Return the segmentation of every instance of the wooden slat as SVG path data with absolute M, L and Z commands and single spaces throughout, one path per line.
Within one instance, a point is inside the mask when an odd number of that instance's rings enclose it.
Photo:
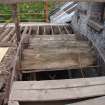
M 79 102 L 72 104 L 66 104 L 69 105 L 105 105 L 105 97 L 99 97 L 101 98 L 97 98 L 84 101 Z
M 49 26 L 45 26 L 45 31 L 46 35 L 52 35 L 52 29 L 50 25 Z
M 17 101 L 10 101 L 9 100 L 8 105 L 19 105 L 19 102 Z
M 98 23 L 99 22 L 95 22 L 95 21 L 90 19 L 88 22 L 88 26 L 95 30 L 99 32 L 103 30 L 104 28 L 104 26 L 103 25 Z
M 90 97 L 96 96 L 105 95 L 105 77 L 101 77 L 103 78 L 87 78 L 83 79 L 65 80 L 61 80 L 45 81 L 40 81 L 34 82 L 36 81 L 24 82 L 14 82 L 11 93 L 10 98 L 10 100 L 23 101 L 52 101 L 61 100 L 76 99 Z
M 0 46 L 0 63 L 8 50 L 8 46 L 7 48 L 2 48 L 4 47 L 1 48 Z
M 48 47 L 46 48 L 53 48 L 51 47 L 56 48 L 59 47 L 57 48 L 63 47 L 67 47 L 65 48 L 74 46 L 77 47 L 90 47 L 87 41 L 81 41 L 77 40 L 75 35 L 74 34 L 70 34 L 68 35 L 46 35 L 40 36 L 36 35 L 34 38 L 30 38 L 30 46 L 35 48 L 39 47 L 40 49 L 40 47 L 44 48 Z
M 8 28 L 1 34 L 0 35 L 0 42 L 7 34 L 8 36 L 8 34 L 11 30 L 10 26 L 9 28 Z
M 1 42 L 5 42 L 10 40 L 8 39 L 12 39 L 10 38 L 14 35 L 15 31 L 15 28 L 14 28 L 7 34 L 9 35 L 7 35 L 3 38 Z

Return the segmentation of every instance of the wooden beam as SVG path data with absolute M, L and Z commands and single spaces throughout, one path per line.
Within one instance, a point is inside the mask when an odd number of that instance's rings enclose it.
M 45 21 L 48 22 L 48 13 L 49 15 L 48 11 L 49 13 L 48 6 L 48 0 L 46 0 L 44 1 L 45 11 Z
M 3 38 L 1 42 L 8 42 L 13 36 L 15 32 L 15 28 L 11 29 L 11 31 L 7 34 L 9 35 L 7 35 Z
M 65 100 L 76 99 L 90 97 L 105 95 L 105 77 L 101 77 L 99 78 L 90 78 L 76 79 L 60 80 L 55 80 L 49 81 L 51 80 L 45 81 L 34 81 L 14 82 L 10 96 L 10 101 L 35 101 L 48 101 Z
M 17 4 L 13 4 L 12 6 L 11 4 L 12 9 L 13 13 L 12 11 L 13 18 L 14 24 L 15 22 L 15 28 L 17 40 L 17 46 L 19 43 L 21 38 L 20 27 L 19 22 L 18 13 Z
M 0 0 L 0 3 L 7 4 L 13 4 L 18 3 L 29 2 L 33 2 L 44 1 L 46 0 Z M 68 2 L 73 1 L 88 2 L 105 2 L 105 0 L 56 0 L 58 1 L 60 2 L 63 1 L 61 2 L 65 1 L 63 2 L 70 1 Z M 54 1 L 56 1 L 54 0 L 52 0 Z

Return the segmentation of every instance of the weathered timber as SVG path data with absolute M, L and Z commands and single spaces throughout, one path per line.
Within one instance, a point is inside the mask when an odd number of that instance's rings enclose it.
M 48 101 L 65 100 L 76 99 L 90 97 L 105 95 L 105 77 L 102 77 L 98 78 L 94 78 L 78 79 L 63 80 L 41 81 L 37 81 L 19 82 L 14 82 L 13 85 L 9 100 L 12 101 L 30 101 Z
M 30 38 L 30 43 L 28 49 L 27 49 L 23 51 L 23 55 L 22 66 L 21 70 L 29 70 L 34 69 L 32 70 L 37 70 L 39 69 L 44 71 L 46 69 L 52 69 L 69 68 L 78 68 L 87 67 L 93 64 L 94 64 L 95 60 L 96 60 L 94 56 L 95 56 L 94 51 L 91 51 L 90 45 L 89 45 L 88 41 L 84 41 L 78 40 L 76 39 L 76 35 L 72 34 L 67 34 L 69 35 L 45 35 L 39 36 L 41 35 L 37 35 L 33 38 Z
M 19 105 L 19 102 L 17 101 L 10 101 L 9 100 L 8 105 Z
M 100 32 L 103 30 L 104 26 L 103 25 L 98 23 L 93 20 L 90 19 L 88 22 L 88 26 L 97 31 Z
M 17 42 L 17 46 L 19 43 L 21 38 L 20 27 L 18 13 L 18 9 L 17 4 L 13 4 L 11 5 L 12 9 L 12 17 L 15 24 L 15 28 L 17 40 L 16 39 Z
M 8 34 L 11 30 L 10 26 L 9 28 L 5 28 L 7 29 L 2 33 L 1 33 L 0 37 L 0 41 L 2 41 L 3 38 L 7 35 L 8 35 Z
M 97 98 L 96 98 L 83 101 L 72 104 L 66 104 L 69 105 L 105 105 L 105 96 Z
M 13 36 L 15 32 L 15 28 L 13 28 L 2 40 L 1 42 L 6 42 L 10 41 L 10 40 Z
M 90 47 L 88 42 L 86 41 L 81 41 L 77 40 L 75 35 L 74 34 L 70 34 L 68 35 L 53 35 L 49 36 L 51 35 L 46 35 L 40 36 L 36 35 L 34 38 L 30 38 L 30 47 L 37 48 L 37 47 L 42 48 L 60 48 L 64 47 L 68 48 L 73 46 L 78 47 Z
M 77 68 L 88 67 L 88 66 L 93 64 L 95 61 L 95 60 L 94 56 L 91 55 L 87 53 L 80 53 L 79 55 L 79 52 L 75 53 L 74 52 L 72 53 L 68 51 L 69 52 L 64 51 L 64 52 L 60 50 L 62 52 L 57 51 L 59 52 L 56 51 L 56 53 L 52 52 L 54 53 L 48 51 L 47 53 L 45 52 L 40 52 L 40 51 L 35 53 L 33 52 L 31 53 L 30 51 L 30 53 L 26 51 L 24 53 L 24 60 L 22 62 L 22 67 L 23 71 L 25 69 L 31 70 L 32 69 L 42 69 L 40 70 L 47 69 L 66 68 L 66 67 L 68 68 L 72 67 L 70 68 Z

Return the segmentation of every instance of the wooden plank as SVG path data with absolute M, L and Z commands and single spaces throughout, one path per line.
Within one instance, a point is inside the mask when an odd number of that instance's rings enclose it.
M 79 102 L 72 104 L 65 104 L 68 105 L 105 105 L 105 97 L 103 95 L 103 97 L 92 99 L 87 100 Z
M 0 47 L 0 63 L 2 60 L 9 48 L 8 47 L 6 48 L 7 47 L 2 48 L 4 47 Z
M 0 0 L 0 3 L 7 4 L 13 4 L 17 3 L 30 2 L 43 1 L 45 0 L 8 0 L 10 1 L 6 0 Z M 57 1 L 61 2 L 59 1 L 65 1 L 63 2 L 70 1 L 75 1 L 88 2 L 105 2 L 105 0 L 57 0 Z M 52 0 L 54 1 L 56 0 L 54 0 Z
M 10 40 L 8 39 L 12 39 L 10 38 L 14 35 L 15 31 L 15 28 L 13 28 L 8 34 L 8 35 L 3 38 L 1 42 L 5 42 Z
M 6 43 L 0 43 L 0 47 L 16 47 L 15 43 L 14 46 L 12 43 L 6 42 L 8 43 L 4 42 Z
M 23 33 L 21 34 L 23 35 L 28 33 L 29 27 L 27 25 L 24 29 Z
M 17 101 L 10 101 L 9 100 L 8 105 L 19 105 L 19 102 Z
M 29 70 L 33 69 L 33 70 L 37 69 L 35 70 L 39 69 L 43 71 L 46 69 L 52 69 L 67 68 L 80 68 L 80 64 L 82 68 L 83 67 L 88 67 L 88 66 L 93 64 L 95 61 L 95 57 L 90 53 L 86 52 L 78 53 L 80 52 L 74 53 L 75 52 L 71 53 L 72 52 L 72 48 L 71 50 L 67 50 L 61 49 L 63 50 L 58 50 L 54 52 L 53 50 L 45 51 L 47 50 L 43 51 L 39 50 L 40 51 L 26 50 L 25 49 L 23 56 L 24 56 L 24 60 L 22 62 L 22 70 Z M 79 60 L 80 58 L 80 62 Z
M 104 29 L 104 25 L 97 23 L 99 22 L 95 22 L 95 21 L 90 19 L 89 21 L 88 19 L 88 24 L 87 25 L 93 29 L 99 32 L 100 32 Z
M 64 26 L 59 26 L 60 31 L 61 29 L 61 34 L 68 34 L 68 32 Z
M 49 26 L 45 26 L 45 31 L 46 35 L 52 35 L 52 29 L 50 25 Z
M 35 70 L 39 69 L 42 70 L 49 69 L 54 68 L 52 69 L 67 68 L 75 68 L 86 67 L 93 64 L 95 60 L 95 54 L 93 54 L 93 51 L 91 51 L 89 43 L 87 41 L 83 41 L 77 40 L 75 35 L 73 34 L 69 34 L 71 35 L 45 35 L 39 36 L 41 35 L 36 35 L 35 38 L 31 38 L 30 40 L 30 44 L 29 48 L 31 49 L 24 50 L 23 54 L 24 58 L 24 60 L 22 62 L 22 70 L 27 70 L 31 69 Z M 79 62 L 79 58 L 80 56 L 80 60 Z
M 59 28 L 59 26 L 52 26 L 52 32 L 53 30 L 52 34 L 59 35 L 61 34 Z
M 11 30 L 10 26 L 9 28 L 6 29 L 0 36 L 0 42 L 7 34 L 8 36 L 8 34 Z
M 67 86 L 68 88 L 81 87 L 88 86 L 101 85 L 103 84 L 104 86 L 105 82 L 105 77 L 101 77 L 97 78 L 99 77 L 96 77 L 92 78 L 87 78 L 83 79 L 85 78 L 73 79 L 58 80 L 54 80 L 40 81 L 18 81 L 14 82 L 13 87 L 12 86 L 13 90 L 19 90 L 24 89 L 29 90 L 33 89 L 31 90 L 37 89 L 35 90 L 40 89 L 38 90 L 45 89 L 54 89 L 65 88 Z
M 105 95 L 105 78 L 89 78 L 91 79 L 84 78 L 86 79 L 68 80 L 61 80 L 45 81 L 40 81 L 34 82 L 36 81 L 24 82 L 14 82 L 10 96 L 10 100 L 23 101 L 50 101 L 63 100 L 76 99 L 90 97 L 96 96 Z
M 75 34 L 71 34 L 65 35 L 67 34 L 60 34 L 59 36 L 57 35 L 52 34 L 54 35 L 49 35 L 47 34 L 42 36 L 36 35 L 34 38 L 34 39 L 38 40 L 38 39 L 43 41 L 44 40 L 60 40 L 58 41 L 63 40 L 71 40 L 71 38 L 75 38 L 76 40 L 76 35 Z M 85 40 L 85 42 L 86 42 L 86 41 Z M 32 38 L 32 39 L 33 39 L 33 38 Z
M 40 47 L 44 48 L 48 47 L 46 48 L 54 48 L 57 47 L 55 48 L 59 47 L 58 48 L 63 47 L 64 47 L 68 48 L 73 46 L 78 47 L 90 47 L 88 42 L 87 41 L 83 41 L 77 40 L 75 35 L 74 34 L 70 34 L 68 35 L 46 35 L 40 36 L 36 35 L 35 38 L 30 38 L 30 46 L 34 48 Z

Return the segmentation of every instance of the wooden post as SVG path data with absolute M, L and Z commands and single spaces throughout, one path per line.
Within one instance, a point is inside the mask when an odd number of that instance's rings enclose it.
M 44 3 L 44 7 L 45 9 L 44 8 L 45 14 L 45 21 L 48 22 L 48 0 L 45 0 Z
M 15 23 L 15 28 L 17 40 L 17 47 L 19 45 L 21 38 L 20 28 L 18 15 L 18 11 L 17 4 L 12 4 L 12 12 L 13 10 L 12 14 L 13 18 L 13 22 Z M 21 67 L 22 53 L 22 45 L 19 51 L 19 67 Z
M 15 24 L 15 28 L 17 40 L 17 46 L 19 43 L 21 38 L 20 35 L 20 31 L 19 20 L 18 15 L 17 4 L 13 4 L 12 7 L 12 12 L 13 20 Z

